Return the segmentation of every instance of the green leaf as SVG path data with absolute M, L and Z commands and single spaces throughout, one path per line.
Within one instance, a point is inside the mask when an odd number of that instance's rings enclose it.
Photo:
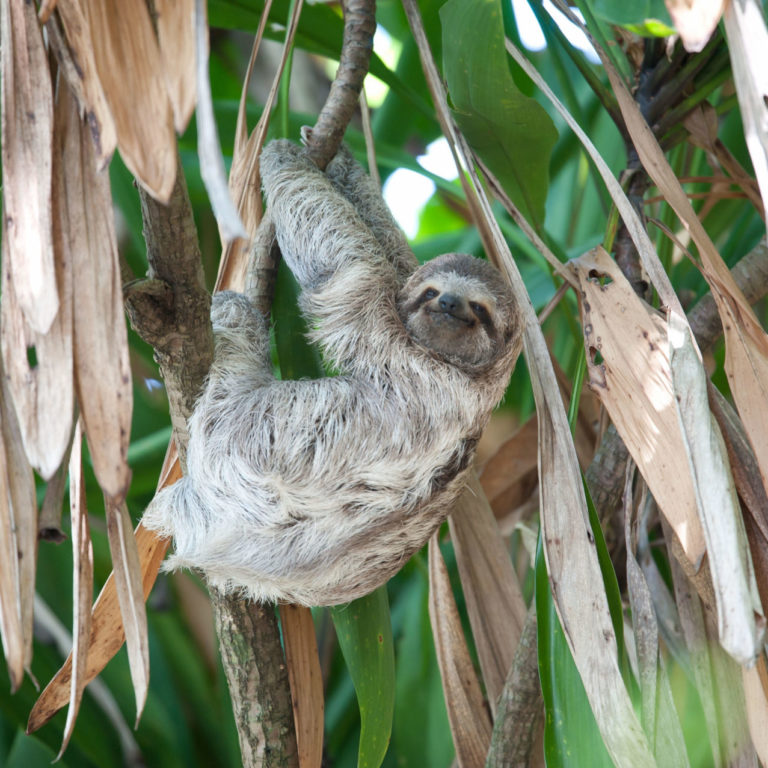
M 538 645 L 539 671 L 546 714 L 544 738 L 545 757 L 548 768 L 582 768 L 587 765 L 591 768 L 614 768 L 603 742 L 582 682 L 569 648 L 556 612 L 549 585 L 540 536 L 535 565 L 536 583 L 535 595 L 538 626 Z
M 609 23 L 625 27 L 636 34 L 644 36 L 665 37 L 675 34 L 672 22 L 666 7 L 664 0 L 594 0 L 590 4 L 595 15 Z
M 449 0 L 440 11 L 443 28 L 443 68 L 453 106 L 455 119 L 472 147 L 498 179 L 512 200 L 534 227 L 541 231 L 544 219 L 551 153 L 557 138 L 557 132 L 548 114 L 536 101 L 522 94 L 515 84 L 509 69 L 504 45 L 503 20 L 500 0 Z
M 330 608 L 340 646 L 355 687 L 361 718 L 361 730 L 358 757 L 358 768 L 379 768 L 387 752 L 392 728 L 395 692 L 394 649 L 386 585 L 371 593 L 344 606 Z

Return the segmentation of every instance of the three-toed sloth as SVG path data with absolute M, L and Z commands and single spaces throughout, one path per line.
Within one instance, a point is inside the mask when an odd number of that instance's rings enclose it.
M 267 322 L 243 295 L 227 292 L 214 296 L 215 360 L 190 422 L 187 476 L 154 498 L 143 524 L 175 539 L 175 551 L 166 566 L 201 569 L 212 586 L 260 600 L 317 605 L 341 604 L 369 592 L 394 575 L 446 517 L 465 483 L 478 441 L 492 411 L 501 398 L 521 345 L 521 316 L 507 284 L 489 263 L 463 254 L 445 254 L 420 267 L 372 181 L 344 148 L 322 174 L 298 145 L 278 140 L 265 147 L 261 162 L 263 184 L 281 252 L 301 288 L 300 304 L 326 362 L 340 375 L 316 380 L 284 381 L 273 378 Z

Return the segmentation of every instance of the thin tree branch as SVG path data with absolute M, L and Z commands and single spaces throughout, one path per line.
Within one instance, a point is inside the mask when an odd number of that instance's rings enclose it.
M 213 337 L 210 319 L 210 296 L 205 287 L 196 230 L 183 172 L 178 161 L 175 185 L 167 205 L 157 202 L 140 187 L 139 191 L 149 267 L 146 278 L 130 282 L 124 288 L 126 307 L 133 327 L 140 336 L 154 347 L 157 361 L 166 386 L 175 441 L 184 469 L 188 439 L 187 420 L 191 414 L 213 357 Z
M 537 622 L 534 604 L 530 606 L 512 664 L 499 700 L 485 768 L 529 768 L 536 743 L 536 736 L 543 719 L 543 701 L 538 670 L 537 639 Z
M 306 138 L 307 148 L 310 156 L 319 168 L 324 169 L 337 152 L 347 127 L 356 108 L 364 79 L 368 72 L 373 44 L 373 35 L 376 29 L 375 12 L 375 0 L 347 0 L 343 3 L 344 15 L 344 38 L 338 71 L 325 104 L 319 115 L 314 129 Z

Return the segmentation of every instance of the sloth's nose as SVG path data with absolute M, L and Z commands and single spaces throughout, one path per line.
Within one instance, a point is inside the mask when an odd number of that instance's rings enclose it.
M 450 312 L 454 311 L 461 305 L 461 299 L 453 294 L 447 293 L 442 295 L 439 301 L 439 305 L 443 311 Z

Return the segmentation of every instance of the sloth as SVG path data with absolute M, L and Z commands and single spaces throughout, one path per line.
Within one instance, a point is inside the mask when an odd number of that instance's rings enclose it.
M 504 279 L 489 263 L 465 254 L 446 254 L 419 266 L 374 184 L 344 146 L 323 174 L 298 145 L 281 139 L 265 147 L 261 162 L 263 185 L 281 253 L 301 287 L 300 308 L 310 323 L 310 340 L 321 348 L 325 362 L 337 375 L 315 380 L 276 380 L 271 366 L 268 323 L 245 296 L 227 291 L 214 296 L 212 311 L 216 356 L 190 421 L 186 477 L 157 495 L 144 516 L 144 525 L 174 539 L 174 550 L 165 570 L 186 567 L 201 570 L 212 587 L 258 600 L 320 605 L 342 604 L 372 591 L 394 575 L 445 519 L 465 484 L 478 441 L 494 407 L 501 400 L 521 345 L 521 314 Z

